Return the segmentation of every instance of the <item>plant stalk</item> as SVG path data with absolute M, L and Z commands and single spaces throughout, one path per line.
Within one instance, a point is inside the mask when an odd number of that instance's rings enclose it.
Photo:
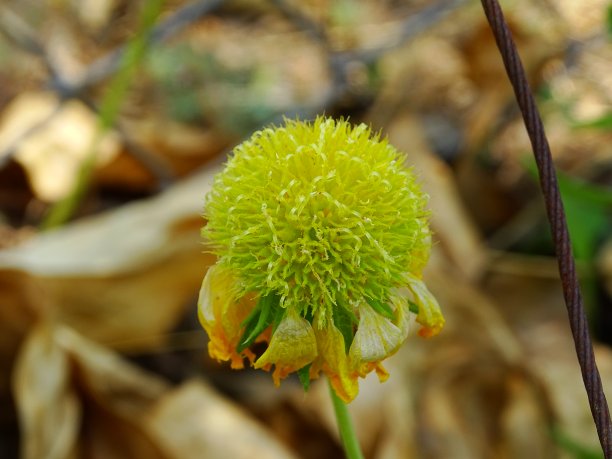
M 364 459 L 354 428 L 347 406 L 337 395 L 330 383 L 329 387 L 340 435 L 347 459 Z

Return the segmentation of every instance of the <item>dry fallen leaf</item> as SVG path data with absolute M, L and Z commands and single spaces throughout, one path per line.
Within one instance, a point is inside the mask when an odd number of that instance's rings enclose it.
M 213 390 L 200 382 L 190 382 L 173 391 L 160 401 L 152 411 L 146 421 L 149 430 L 174 457 L 187 459 L 207 457 L 211 458 L 228 457 L 239 459 L 247 459 L 255 457 L 263 457 L 273 459 L 289 459 L 297 457 L 281 444 L 265 429 L 236 406 L 218 396 Z
M 41 458 L 58 459 L 74 457 L 76 453 L 77 439 L 82 412 L 76 391 L 70 380 L 70 363 L 68 357 L 54 340 L 53 332 L 47 325 L 38 327 L 31 333 L 20 351 L 21 355 L 16 366 L 14 378 L 15 396 L 18 409 L 20 427 L 23 439 L 22 444 L 22 458 L 27 459 Z
M 89 342 L 65 327 L 56 327 L 45 321 L 32 329 L 19 353 L 14 376 L 14 394 L 22 435 L 23 459 L 59 459 L 85 457 L 113 457 L 117 458 L 148 457 L 159 459 L 169 459 L 153 441 L 140 425 L 139 416 L 168 389 L 163 382 L 121 361 L 119 357 Z
M 164 340 L 164 333 L 173 328 L 195 296 L 207 267 L 214 262 L 212 255 L 203 254 L 199 231 L 202 223 L 200 215 L 204 197 L 215 169 L 208 169 L 182 182 L 159 196 L 73 223 L 63 228 L 34 236 L 22 244 L 0 251 L 0 401 L 9 406 L 8 385 L 17 349 L 32 324 L 42 317 L 52 317 L 57 321 L 68 324 L 91 339 L 124 349 L 137 350 L 149 349 L 158 345 Z
M 291 459 L 296 457 L 269 432 L 235 405 L 223 398 L 202 382 L 192 382 L 172 390 L 166 382 L 129 364 L 114 353 L 86 339 L 67 327 L 44 322 L 32 329 L 19 354 L 14 377 L 14 391 L 21 429 L 24 459 L 113 458 L 139 458 L 170 459 L 231 457 L 236 459 L 258 457 L 277 459 Z
M 214 173 L 214 167 L 195 175 L 155 198 L 125 205 L 120 208 L 89 218 L 78 221 L 58 230 L 40 234 L 19 246 L 0 252 L 0 278 L 9 274 L 19 279 L 27 279 L 40 290 L 40 294 L 56 318 L 87 334 L 90 338 L 108 343 L 126 342 L 124 347 L 131 347 L 125 340 L 151 337 L 152 341 L 139 343 L 136 347 L 147 347 L 152 342 L 159 342 L 159 335 L 174 325 L 189 300 L 195 296 L 207 267 L 214 261 L 212 256 L 203 254 L 199 232 L 202 222 L 200 215 L 204 197 Z M 23 296 L 20 286 L 24 281 L 6 283 L 5 294 Z M 29 304 L 32 310 L 40 310 L 38 298 L 19 299 Z M 12 307 L 7 301 L 5 308 Z
M 83 104 L 74 100 L 66 102 L 58 109 L 60 101 L 56 95 L 46 92 L 22 93 L 3 111 L 0 123 L 0 151 L 5 151 L 16 144 L 15 160 L 22 164 L 28 175 L 34 192 L 43 201 L 56 201 L 67 195 L 73 188 L 80 166 L 95 144 L 96 161 L 99 165 L 108 162 L 119 152 L 120 146 L 117 135 L 111 132 L 106 133 L 98 138 L 98 123 L 97 116 Z M 53 117 L 40 128 L 28 134 L 35 126 L 51 116 Z

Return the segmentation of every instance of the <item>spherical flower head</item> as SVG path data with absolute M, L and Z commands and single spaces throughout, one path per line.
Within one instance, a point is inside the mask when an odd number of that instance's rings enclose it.
M 231 360 L 234 367 L 240 367 L 245 357 L 258 368 L 275 369 L 273 376 L 276 383 L 292 372 L 297 372 L 305 385 L 322 371 L 328 375 L 338 395 L 346 401 L 352 400 L 358 391 L 357 378 L 375 370 L 383 380 L 387 376 L 380 362 L 395 352 L 406 338 L 412 316 L 421 324 L 421 336 L 432 336 L 442 328 L 444 321 L 438 305 L 421 280 L 421 272 L 428 259 L 431 243 L 425 194 L 421 191 L 411 170 L 404 165 L 405 156 L 362 124 L 354 127 L 346 121 L 318 117 L 314 122 L 286 121 L 285 126 L 261 130 L 235 149 L 224 170 L 217 175 L 206 199 L 204 215 L 207 222 L 202 234 L 219 260 L 205 278 L 199 301 L 200 320 L 210 336 L 209 353 L 218 360 Z M 256 341 L 269 343 L 266 350 L 257 360 L 250 348 Z

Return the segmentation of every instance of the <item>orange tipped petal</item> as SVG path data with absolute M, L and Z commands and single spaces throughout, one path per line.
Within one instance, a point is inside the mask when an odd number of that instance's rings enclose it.
M 298 370 L 313 361 L 317 355 L 317 345 L 314 331 L 310 323 L 299 315 L 292 307 L 286 313 L 272 336 L 270 343 L 266 351 L 254 364 L 254 368 L 270 368 L 273 363 L 275 367 L 272 377 L 277 387 L 281 380 L 291 373 Z
M 379 364 L 376 364 L 375 370 L 380 382 L 384 382 L 389 378 L 389 374 L 386 369 L 385 369 L 381 363 L 377 363 Z
M 324 329 L 320 330 L 315 330 L 319 352 L 319 357 L 313 366 L 316 368 L 310 374 L 317 374 L 320 367 L 328 377 L 333 388 L 336 393 L 344 402 L 348 403 L 354 399 L 358 392 L 358 375 L 356 371 L 351 371 L 349 364 L 349 360 L 345 350 L 345 343 L 341 332 L 334 326 L 332 321 L 328 321 Z
M 356 367 L 366 362 L 376 362 L 384 359 L 395 352 L 403 342 L 406 336 L 401 330 L 388 319 L 374 311 L 368 304 L 362 303 L 359 307 L 360 319 L 358 328 L 353 340 L 349 353 L 352 364 Z
M 424 327 L 419 331 L 419 335 L 423 337 L 431 337 L 437 335 L 443 328 L 445 321 L 438 303 L 436 299 L 427 288 L 423 281 L 413 276 L 409 275 L 407 288 L 412 292 L 415 301 L 419 308 L 417 318 L 417 322 Z
M 242 323 L 254 306 L 254 300 L 250 297 L 245 297 L 238 301 L 236 297 L 235 279 L 225 270 L 216 265 L 209 269 L 203 281 L 198 300 L 198 317 L 201 324 L 206 331 L 210 340 L 208 346 L 210 356 L 220 361 L 231 361 L 231 368 L 240 369 L 244 367 L 243 358 L 247 358 L 252 361 L 255 356 L 251 351 L 247 350 L 237 354 L 236 348 L 242 335 Z

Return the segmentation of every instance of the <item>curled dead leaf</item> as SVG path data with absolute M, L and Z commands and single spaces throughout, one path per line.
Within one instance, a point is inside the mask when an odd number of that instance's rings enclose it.
M 27 171 L 33 190 L 42 201 L 56 201 L 67 195 L 73 188 L 80 167 L 87 155 L 91 154 L 91 148 L 95 147 L 96 160 L 100 165 L 110 161 L 119 151 L 120 147 L 117 135 L 111 132 L 99 136 L 97 116 L 81 103 L 73 100 L 62 103 L 55 94 L 43 92 L 25 93 L 19 96 L 4 110 L 0 125 L 0 151 L 9 151 L 11 146 L 16 148 L 15 158 Z
M 48 322 L 43 322 L 31 330 L 19 354 L 14 377 L 14 391 L 21 429 L 24 459 L 65 459 L 93 457 L 173 459 L 230 457 L 235 458 L 267 457 L 273 459 L 294 459 L 294 455 L 269 432 L 235 405 L 223 398 L 202 382 L 192 382 L 173 390 L 165 381 L 132 365 L 113 352 L 92 342 L 65 326 L 55 326 Z
M 160 342 L 161 335 L 175 324 L 192 298 L 196 295 L 205 271 L 215 261 L 211 254 L 203 254 L 199 231 L 202 221 L 200 215 L 204 197 L 214 173 L 214 168 L 193 176 L 158 196 L 75 222 L 58 230 L 40 234 L 21 245 L 0 252 L 0 279 L 9 275 L 12 281 L 4 283 L 6 295 L 28 305 L 30 310 L 40 310 L 40 298 L 45 300 L 45 312 L 96 340 L 123 347 L 146 348 Z M 39 292 L 35 297 L 26 295 L 21 286 L 27 282 Z M 7 312 L 15 308 L 9 300 L 0 304 Z

